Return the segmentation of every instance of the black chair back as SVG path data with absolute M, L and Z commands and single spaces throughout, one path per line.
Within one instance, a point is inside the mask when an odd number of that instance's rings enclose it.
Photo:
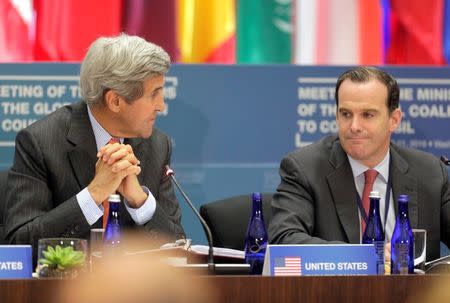
M 225 199 L 205 204 L 200 207 L 200 213 L 210 228 L 212 233 L 214 246 L 242 250 L 244 249 L 244 243 L 248 225 L 252 210 L 252 201 L 250 193 L 249 195 L 244 195 L 232 197 Z M 263 193 L 263 212 L 266 229 L 272 216 L 271 206 L 272 194 L 268 193 Z

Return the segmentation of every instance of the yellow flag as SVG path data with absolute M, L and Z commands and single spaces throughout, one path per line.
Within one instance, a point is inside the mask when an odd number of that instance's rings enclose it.
M 179 0 L 178 5 L 178 26 L 178 44 L 180 48 L 180 62 L 185 63 L 235 63 L 235 0 Z

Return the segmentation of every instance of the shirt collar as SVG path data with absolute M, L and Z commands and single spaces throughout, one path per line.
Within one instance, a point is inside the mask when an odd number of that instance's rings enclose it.
M 376 166 L 373 169 L 377 171 L 379 175 L 383 178 L 386 183 L 388 182 L 389 174 L 389 166 L 390 152 L 389 149 L 386 155 L 382 161 Z M 355 178 L 359 176 L 369 169 L 369 167 L 368 167 L 354 159 L 351 156 L 347 155 L 352 169 L 353 175 Z
M 112 137 L 98 122 L 93 115 L 91 111 L 89 106 L 87 106 L 88 111 L 88 115 L 91 123 L 95 139 L 96 140 L 97 150 L 104 146 L 109 142 Z M 123 143 L 123 138 L 119 138 L 121 143 Z

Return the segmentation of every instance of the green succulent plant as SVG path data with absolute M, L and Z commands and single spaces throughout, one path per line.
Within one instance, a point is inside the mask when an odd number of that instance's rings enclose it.
M 68 246 L 63 248 L 56 244 L 55 248 L 48 246 L 46 251 L 43 251 L 44 258 L 39 259 L 39 263 L 46 265 L 50 267 L 57 268 L 60 270 L 64 270 L 70 268 L 76 267 L 83 264 L 86 257 L 84 252 L 74 250 L 72 246 Z

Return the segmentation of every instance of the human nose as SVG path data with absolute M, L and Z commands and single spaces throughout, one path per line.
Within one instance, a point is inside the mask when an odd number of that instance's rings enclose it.
M 357 118 L 359 117 L 354 116 L 351 121 L 350 124 L 351 122 L 350 126 L 350 130 L 353 132 L 357 132 L 361 131 L 362 127 L 361 129 L 361 124 L 359 119 Z
M 156 111 L 162 112 L 165 111 L 166 103 L 165 105 L 164 97 L 160 97 L 162 98 L 158 98 L 158 101 L 156 105 Z

